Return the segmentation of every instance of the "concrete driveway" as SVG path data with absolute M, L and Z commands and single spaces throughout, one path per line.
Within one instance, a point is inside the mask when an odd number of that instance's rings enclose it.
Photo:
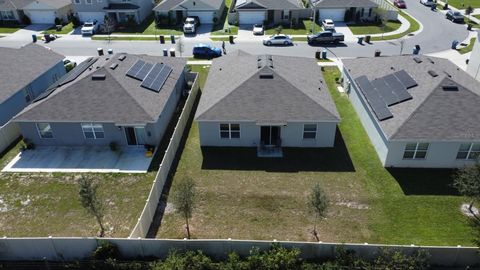
M 50 28 L 53 25 L 47 24 L 36 24 L 34 25 L 30 25 L 15 32 L 14 33 L 3 38 L 6 41 L 17 41 L 23 45 L 28 44 L 26 43 L 32 42 L 32 35 L 41 35 L 42 32 Z
M 111 151 L 109 147 L 38 147 L 33 150 L 22 151 L 1 171 L 6 172 L 90 172 L 111 173 L 146 173 L 150 165 L 152 158 L 145 156 L 145 149 L 142 147 L 124 147 L 115 152 Z
M 335 28 L 336 32 L 344 34 L 344 41 L 347 42 L 356 42 L 357 40 L 357 39 L 345 22 L 335 22 Z

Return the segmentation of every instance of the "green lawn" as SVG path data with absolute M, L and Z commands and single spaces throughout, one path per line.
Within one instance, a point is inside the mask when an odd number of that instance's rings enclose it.
M 449 5 L 457 8 L 458 9 L 464 9 L 469 6 L 471 6 L 474 8 L 480 8 L 480 0 L 449 0 L 448 3 Z
M 21 28 L 19 27 L 12 27 L 0 26 L 0 33 L 6 34 L 13 33 L 19 30 Z
M 126 27 L 124 26 L 119 28 L 115 30 L 114 34 L 126 34 L 155 35 L 181 35 L 183 34 L 181 26 L 177 26 L 167 27 L 168 26 L 157 27 L 153 16 L 151 16 L 145 20 L 139 25 Z
M 478 19 L 480 19 L 480 14 L 478 15 L 471 15 L 474 17 Z
M 226 0 L 225 2 L 226 8 L 218 24 L 214 26 L 212 30 L 211 35 L 237 35 L 238 33 L 238 26 L 228 24 L 228 13 L 232 0 Z
M 364 23 L 348 24 L 348 26 L 354 35 L 362 35 L 375 34 L 386 33 L 394 31 L 400 28 L 401 24 L 401 22 L 397 21 L 388 21 L 385 27 L 381 27 L 381 23 Z
M 39 236 L 97 236 L 98 228 L 94 218 L 86 214 L 78 199 L 78 189 L 77 180 L 80 174 L 66 173 L 0 173 L 0 219 L 1 235 L 13 237 Z M 156 172 L 150 172 L 145 174 L 82 174 L 86 177 L 94 178 L 99 185 L 98 191 L 101 197 L 107 205 L 105 219 L 107 230 L 107 236 L 120 237 L 127 237 L 133 228 L 143 208 Z M 0 163 L 1 169 L 17 154 L 22 143 L 18 143 L 9 151 L 0 155 Z
M 393 35 L 389 35 L 381 37 L 372 37 L 371 40 L 374 41 L 391 40 L 395 39 L 399 39 L 409 34 L 419 30 L 420 28 L 420 24 L 412 17 L 400 10 L 398 10 L 399 15 L 404 17 L 405 19 L 409 21 L 410 25 L 410 27 L 405 31 L 404 32 Z
M 307 35 L 311 33 L 312 27 L 312 21 L 310 20 L 303 20 L 296 26 L 292 28 L 286 28 L 284 27 L 281 33 L 289 35 Z M 270 28 L 265 31 L 265 35 L 272 35 L 277 33 L 276 28 Z M 320 24 L 316 23 L 315 22 L 313 32 L 315 33 L 322 30 Z
M 188 176 L 195 178 L 197 189 L 196 205 L 190 224 L 193 238 L 224 239 L 228 238 L 243 239 L 314 240 L 311 233 L 313 218 L 306 208 L 308 192 L 316 182 L 320 182 L 331 200 L 327 218 L 319 224 L 319 237 L 321 241 L 441 245 L 472 245 L 473 232 L 459 210 L 460 205 L 466 199 L 455 195 L 449 185 L 451 171 L 435 170 L 388 170 L 382 167 L 372 145 L 347 97 L 336 91 L 335 78 L 340 77 L 337 69 L 326 68 L 325 77 L 342 119 L 337 135 L 335 149 L 284 149 L 284 159 L 257 159 L 255 149 L 235 148 L 200 148 L 198 126 L 193 123 L 174 175 L 170 193 L 176 189 L 176 180 Z M 184 219 L 174 211 L 169 200 L 157 237 L 162 238 L 183 238 L 185 234 L 183 229 Z M 195 67 L 206 76 L 200 65 Z
M 57 27 L 53 27 L 48 30 L 43 32 L 43 34 L 67 34 L 73 31 L 74 30 L 73 23 L 70 23 L 64 26 L 63 27 L 61 31 L 57 31 L 56 28 Z
M 460 49 L 458 49 L 458 52 L 462 54 L 464 54 L 472 51 L 474 44 L 475 44 L 476 38 L 471 38 L 469 44 L 467 46 Z

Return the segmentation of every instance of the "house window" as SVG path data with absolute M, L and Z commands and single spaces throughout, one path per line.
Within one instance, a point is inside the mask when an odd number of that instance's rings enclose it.
M 39 133 L 40 138 L 46 139 L 50 139 L 53 138 L 53 133 L 51 127 L 49 123 L 37 123 L 36 125 L 38 133 Z
M 429 145 L 429 143 L 407 143 L 406 147 L 404 152 L 403 159 L 425 159 L 428 151 Z
M 290 11 L 288 10 L 284 10 L 283 13 L 283 19 L 288 20 L 289 19 Z
M 1 11 L 0 14 L 2 19 L 5 20 L 15 20 L 15 17 L 13 11 Z
M 462 160 L 476 160 L 480 155 L 480 143 L 462 143 L 460 146 L 458 153 L 456 158 Z
M 103 125 L 101 124 L 87 123 L 83 123 L 81 124 L 85 139 L 103 139 L 104 137 L 104 132 Z
M 74 4 L 81 4 L 81 0 L 74 0 Z
M 314 139 L 316 138 L 317 126 L 316 124 L 305 124 L 304 126 L 303 135 L 303 139 Z
M 236 139 L 240 138 L 240 125 L 238 124 L 220 124 L 220 137 L 223 139 Z
M 30 85 L 28 86 L 23 89 L 23 93 L 25 98 L 25 100 L 28 104 L 31 100 L 30 89 Z
M 85 0 L 85 3 L 91 5 L 92 4 L 92 0 Z
M 368 17 L 371 17 L 372 16 L 372 12 L 374 10 L 371 8 L 369 8 Z

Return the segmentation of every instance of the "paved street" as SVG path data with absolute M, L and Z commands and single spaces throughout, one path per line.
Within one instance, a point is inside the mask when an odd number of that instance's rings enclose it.
M 416 0 L 406 0 L 408 8 L 407 12 L 418 20 L 423 27 L 421 32 L 405 39 L 403 53 L 411 53 L 414 45 L 419 44 L 424 54 L 449 50 L 453 40 L 464 41 L 469 34 L 464 25 L 455 24 L 445 19 L 441 12 L 434 12 L 422 5 Z M 156 55 L 161 55 L 164 48 L 173 48 L 172 44 L 161 44 L 150 41 L 93 41 L 88 38 L 77 38 L 73 39 L 69 37 L 60 39 L 45 45 L 56 51 L 68 56 L 94 55 L 99 47 L 106 49 L 111 48 L 116 52 L 141 53 Z M 234 50 L 241 49 L 253 54 L 278 54 L 294 56 L 313 57 L 315 52 L 324 47 L 313 47 L 303 42 L 297 42 L 294 46 L 284 47 L 267 47 L 262 45 L 261 41 L 252 38 L 247 40 L 243 39 L 231 45 L 226 46 L 227 52 Z M 376 49 L 380 49 L 383 55 L 395 55 L 400 53 L 400 41 L 394 41 L 376 42 L 372 45 L 368 44 L 361 45 L 354 42 L 349 42 L 336 46 L 327 46 L 327 50 L 335 57 L 364 57 L 373 56 Z M 210 41 L 205 37 L 184 39 L 185 49 L 183 56 L 191 56 L 192 46 L 200 41 Z M 18 47 L 25 44 L 29 40 L 20 41 L 7 38 L 1 38 L 0 46 L 13 47 Z M 209 42 L 220 47 L 222 42 Z

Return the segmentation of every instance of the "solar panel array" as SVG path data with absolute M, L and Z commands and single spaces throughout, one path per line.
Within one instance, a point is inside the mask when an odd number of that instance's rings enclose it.
M 158 64 L 154 64 L 148 63 L 142 60 L 137 60 L 127 72 L 125 75 L 136 79 L 142 81 L 141 86 L 156 92 L 159 92 L 163 86 L 172 71 L 172 68 L 166 65 L 157 63 Z
M 356 81 L 372 110 L 379 121 L 382 121 L 394 117 L 388 108 L 389 107 L 413 98 L 407 90 L 418 85 L 416 82 L 405 70 L 401 70 L 394 73 L 371 81 L 370 82 L 366 76 L 357 77 Z

